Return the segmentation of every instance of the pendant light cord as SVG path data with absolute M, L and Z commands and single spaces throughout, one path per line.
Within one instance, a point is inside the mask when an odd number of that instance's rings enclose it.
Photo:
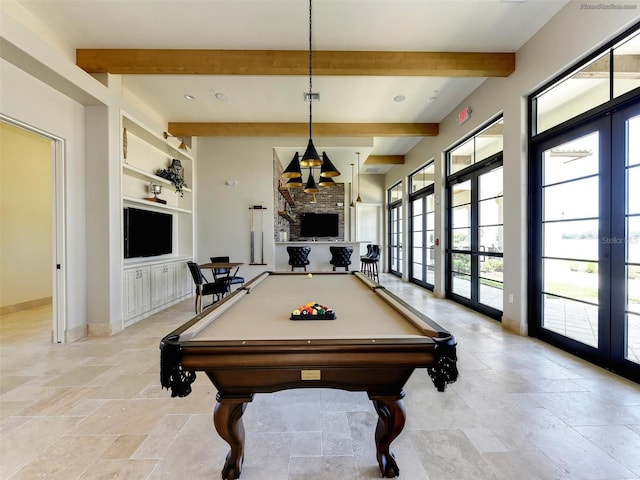
M 309 138 L 312 139 L 312 0 L 309 0 L 309 99 L 308 97 L 309 105 Z

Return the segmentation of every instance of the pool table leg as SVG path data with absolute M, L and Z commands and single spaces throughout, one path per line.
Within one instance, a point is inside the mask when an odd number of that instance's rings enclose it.
M 376 454 L 382 476 L 388 478 L 393 478 L 399 475 L 399 468 L 396 462 L 393 454 L 390 450 L 390 445 L 401 432 L 404 427 L 406 418 L 404 405 L 402 400 L 405 393 L 401 391 L 398 395 L 375 395 L 369 394 L 369 398 L 372 400 L 374 407 L 379 416 L 375 434 Z
M 245 433 L 243 423 L 241 418 L 246 408 L 247 402 L 252 401 L 252 396 L 239 398 L 225 398 L 218 395 L 217 402 L 214 412 L 214 425 L 218 433 L 230 446 L 222 472 L 222 478 L 226 480 L 234 480 L 240 477 L 244 454 Z

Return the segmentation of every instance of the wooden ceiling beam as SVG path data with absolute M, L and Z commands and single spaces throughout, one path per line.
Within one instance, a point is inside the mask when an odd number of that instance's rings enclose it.
M 308 75 L 308 51 L 288 50 L 197 50 L 175 49 L 76 49 L 76 64 L 89 73 L 138 74 L 230 75 Z M 515 53 L 459 52 L 400 52 L 378 51 L 313 51 L 313 74 L 339 76 L 422 76 L 455 77 L 508 77 L 515 69 Z
M 284 136 L 307 137 L 309 133 L 309 123 L 245 123 L 241 122 L 233 123 L 189 122 L 169 122 L 168 127 L 168 132 L 175 136 L 182 137 L 194 136 L 233 137 L 271 137 Z M 382 137 L 437 136 L 439 128 L 438 124 L 431 123 L 313 123 L 313 137 L 367 137 L 371 136 Z

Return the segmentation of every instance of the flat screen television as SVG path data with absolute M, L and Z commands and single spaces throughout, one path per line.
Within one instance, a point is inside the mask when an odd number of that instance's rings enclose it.
M 303 213 L 301 217 L 301 237 L 337 237 L 339 233 L 339 215 L 336 213 Z
M 173 216 L 170 214 L 128 207 L 124 209 L 124 258 L 147 257 L 172 253 L 173 239 Z

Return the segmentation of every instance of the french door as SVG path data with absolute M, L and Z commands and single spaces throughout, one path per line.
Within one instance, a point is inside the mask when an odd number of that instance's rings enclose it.
M 503 181 L 502 152 L 478 164 L 473 170 L 448 177 L 448 222 L 447 259 L 447 297 L 496 319 L 501 317 L 503 306 L 503 247 L 504 243 L 503 214 Z
M 435 202 L 434 186 L 432 185 L 415 195 L 411 196 L 410 205 L 411 253 L 409 277 L 411 282 L 418 284 L 430 290 L 434 290 L 435 274 Z
M 402 276 L 403 250 L 403 231 L 402 226 L 403 222 L 402 213 L 402 204 L 401 200 L 389 205 L 388 214 L 388 225 L 389 229 L 388 236 L 388 241 L 389 273 L 393 274 L 397 276 Z
M 640 102 L 566 130 L 534 144 L 531 174 L 531 205 L 532 223 L 530 277 L 530 330 L 537 336 L 615 370 L 640 373 Z

